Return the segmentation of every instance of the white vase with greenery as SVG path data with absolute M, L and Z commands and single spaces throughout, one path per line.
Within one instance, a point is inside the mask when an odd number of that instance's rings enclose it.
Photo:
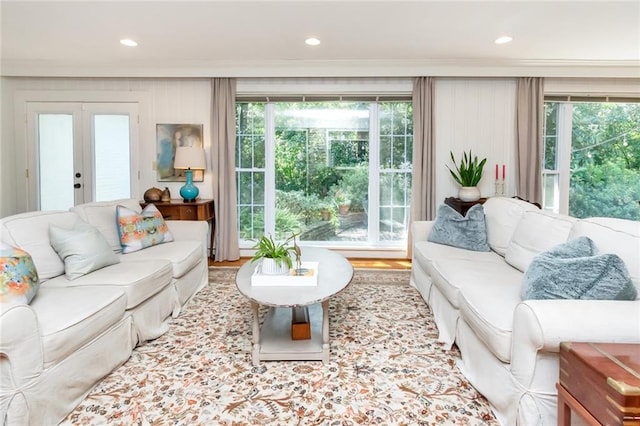
M 483 169 L 486 162 L 486 158 L 479 161 L 477 156 L 473 157 L 471 149 L 468 153 L 464 152 L 459 165 L 457 164 L 452 152 L 450 152 L 451 158 L 456 172 L 447 166 L 453 178 L 460 186 L 458 197 L 461 201 L 477 201 L 482 196 L 477 186 L 482 177 Z
M 295 249 L 293 245 L 289 245 L 294 236 L 293 235 L 284 241 L 279 243 L 275 241 L 271 236 L 263 235 L 256 243 L 253 247 L 256 251 L 251 261 L 253 262 L 262 259 L 261 272 L 267 275 L 280 275 L 287 274 L 292 267 L 293 263 L 290 255 L 295 253 Z

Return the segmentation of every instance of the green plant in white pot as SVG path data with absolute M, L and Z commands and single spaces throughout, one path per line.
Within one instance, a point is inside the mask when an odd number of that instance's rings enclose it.
M 480 192 L 477 186 L 482 177 L 483 169 L 486 162 L 486 158 L 479 161 L 478 157 L 473 155 L 470 149 L 468 153 L 464 152 L 459 165 L 457 164 L 452 152 L 450 152 L 452 162 L 455 168 L 455 172 L 447 166 L 453 178 L 460 186 L 458 198 L 463 201 L 477 201 L 480 197 Z
M 256 251 L 251 261 L 253 262 L 262 259 L 262 273 L 269 275 L 278 275 L 287 274 L 293 266 L 291 255 L 296 253 L 293 245 L 289 245 L 295 235 L 293 235 L 282 242 L 276 242 L 271 236 L 263 235 L 256 243 L 253 247 Z

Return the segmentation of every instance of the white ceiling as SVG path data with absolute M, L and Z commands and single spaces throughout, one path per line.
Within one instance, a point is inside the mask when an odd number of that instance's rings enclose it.
M 204 1 L 0 1 L 2 75 L 103 76 L 208 76 L 421 75 L 456 74 L 490 75 L 507 74 L 559 74 L 640 77 L 640 1 L 417 1 L 270 1 L 266 0 Z M 513 36 L 513 43 L 495 46 L 493 39 L 506 34 Z M 307 47 L 303 41 L 308 36 L 318 37 L 322 42 L 318 47 Z M 118 44 L 121 38 L 132 38 L 140 44 L 135 49 Z

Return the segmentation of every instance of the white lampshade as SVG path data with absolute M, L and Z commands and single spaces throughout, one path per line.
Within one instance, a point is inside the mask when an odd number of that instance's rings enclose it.
M 193 147 L 177 147 L 174 162 L 174 169 L 206 169 L 205 152 L 203 148 Z

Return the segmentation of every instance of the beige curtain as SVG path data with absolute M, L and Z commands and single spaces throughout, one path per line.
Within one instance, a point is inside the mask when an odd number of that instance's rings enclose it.
M 517 195 L 531 202 L 542 203 L 542 162 L 544 146 L 543 134 L 544 104 L 543 78 L 533 77 L 523 77 L 517 79 L 516 90 L 516 125 L 517 185 Z
M 432 220 L 435 216 L 436 209 L 435 196 L 435 155 L 433 109 L 433 95 L 434 77 L 418 77 L 414 79 L 413 92 L 413 109 L 414 131 L 412 171 L 412 184 L 410 224 L 418 220 Z M 411 257 L 412 237 L 409 232 L 408 245 L 408 253 Z
M 229 78 L 215 78 L 211 80 L 212 90 L 212 122 L 211 158 L 213 181 L 213 196 L 215 203 L 216 231 L 215 236 L 215 261 L 236 260 L 240 258 L 240 253 L 238 241 L 236 200 L 235 151 L 236 136 L 235 115 L 236 80 Z

